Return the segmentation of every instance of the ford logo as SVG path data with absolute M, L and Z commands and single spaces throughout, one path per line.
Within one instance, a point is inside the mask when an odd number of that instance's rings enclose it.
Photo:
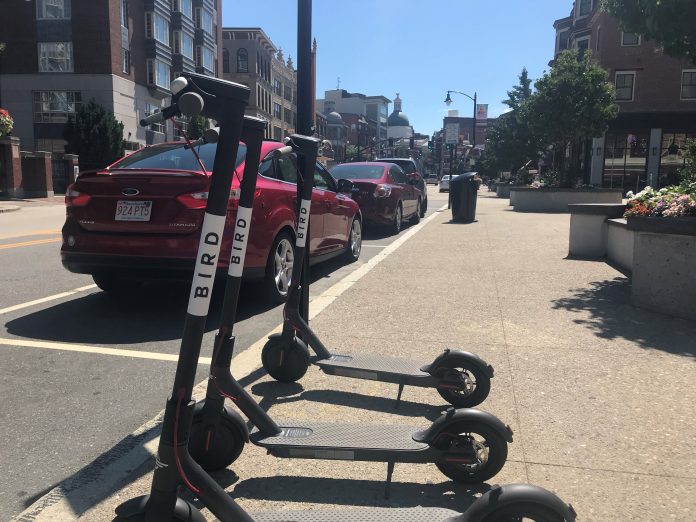
M 122 194 L 126 196 L 135 196 L 139 194 L 141 192 L 137 189 L 133 188 L 126 188 L 122 190 Z

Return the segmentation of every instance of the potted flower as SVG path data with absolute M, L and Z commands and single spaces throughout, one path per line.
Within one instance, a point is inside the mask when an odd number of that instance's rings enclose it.
M 671 233 L 691 235 L 696 235 L 696 181 L 691 181 L 687 179 L 679 185 L 667 187 L 658 190 L 648 187 L 636 194 L 630 192 L 626 195 L 629 198 L 625 215 L 629 229 L 635 230 Z
M 9 113 L 6 109 L 0 108 L 0 137 L 4 136 L 9 135 L 12 130 L 13 126 L 13 120 Z

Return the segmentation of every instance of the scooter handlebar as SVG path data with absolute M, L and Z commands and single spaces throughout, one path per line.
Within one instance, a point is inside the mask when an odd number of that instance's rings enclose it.
M 140 124 L 143 128 L 153 124 L 161 122 L 173 117 L 178 113 L 178 109 L 176 105 L 171 105 L 140 120 Z

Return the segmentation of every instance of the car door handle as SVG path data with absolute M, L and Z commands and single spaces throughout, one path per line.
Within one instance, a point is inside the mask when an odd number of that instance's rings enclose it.
M 332 205 L 331 206 L 331 201 L 329 200 L 324 200 L 325 206 L 329 209 L 331 209 Z

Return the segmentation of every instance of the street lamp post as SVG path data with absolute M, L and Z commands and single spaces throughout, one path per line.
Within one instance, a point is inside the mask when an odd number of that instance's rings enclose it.
M 444 101 L 447 106 L 451 105 L 452 101 L 450 93 L 455 93 L 463 95 L 473 101 L 474 107 L 473 111 L 472 134 L 472 152 L 476 145 L 476 127 L 477 105 L 477 93 L 475 92 L 473 97 L 465 93 L 454 90 L 448 90 Z M 452 179 L 452 150 L 451 148 L 450 163 L 450 181 L 449 179 L 450 187 L 448 195 L 448 208 L 451 208 L 452 199 L 451 195 L 452 195 L 451 185 Z

